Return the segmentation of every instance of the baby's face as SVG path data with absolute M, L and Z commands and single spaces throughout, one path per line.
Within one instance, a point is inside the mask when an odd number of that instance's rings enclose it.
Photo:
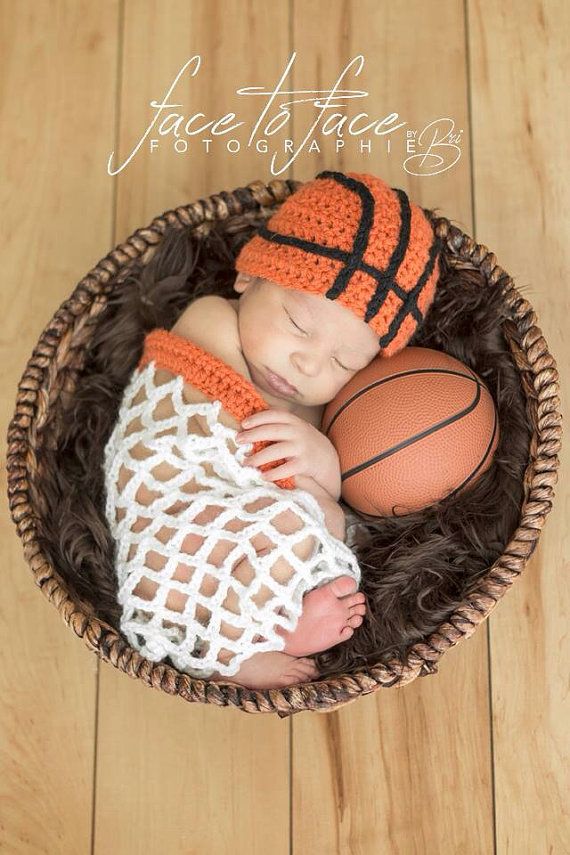
M 267 388 L 264 376 L 268 370 L 282 377 L 299 391 L 281 395 L 285 400 L 297 402 L 300 406 L 316 406 L 330 402 L 353 375 L 370 363 L 380 351 L 376 335 L 365 322 L 337 302 L 318 295 L 286 288 L 267 280 L 239 273 L 233 288 L 241 295 L 238 306 L 238 325 L 242 352 L 255 383 Z

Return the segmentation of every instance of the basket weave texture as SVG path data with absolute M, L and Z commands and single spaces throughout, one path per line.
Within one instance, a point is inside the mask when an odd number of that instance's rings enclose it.
M 302 182 L 275 180 L 267 184 L 257 180 L 232 192 L 222 192 L 163 213 L 117 246 L 90 270 L 50 320 L 35 346 L 18 385 L 15 411 L 8 427 L 7 474 L 10 513 L 23 544 L 24 555 L 42 592 L 60 613 L 66 624 L 103 660 L 150 686 L 188 701 L 236 707 L 248 713 L 277 713 L 281 718 L 305 710 L 328 712 L 381 688 L 402 687 L 416 678 L 437 672 L 439 658 L 450 648 L 471 636 L 492 611 L 521 572 L 534 551 L 554 498 L 562 433 L 558 377 L 555 360 L 549 352 L 531 305 L 523 298 L 491 252 L 441 216 L 431 220 L 437 235 L 443 240 L 448 266 L 479 271 L 487 284 L 500 284 L 508 319 L 502 329 L 520 375 L 531 433 L 528 465 L 524 473 L 524 497 L 518 525 L 504 551 L 479 582 L 477 591 L 435 632 L 413 648 L 407 667 L 398 661 L 283 689 L 255 690 L 231 684 L 201 681 L 184 674 L 167 664 L 147 661 L 65 583 L 42 546 L 37 527 L 48 510 L 40 488 L 46 455 L 57 445 L 58 430 L 65 413 L 64 400 L 73 393 L 85 363 L 85 355 L 94 329 L 112 293 L 133 260 L 150 258 L 168 228 L 190 228 L 197 239 L 207 235 L 214 221 L 269 216 Z

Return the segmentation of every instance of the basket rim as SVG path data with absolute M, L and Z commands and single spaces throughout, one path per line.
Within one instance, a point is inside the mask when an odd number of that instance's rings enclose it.
M 206 235 L 214 222 L 271 211 L 302 185 L 302 181 L 275 179 L 266 184 L 260 180 L 165 211 L 113 248 L 82 278 L 42 331 L 18 383 L 15 409 L 7 431 L 7 475 L 10 515 L 23 542 L 24 557 L 32 569 L 36 583 L 64 620 L 98 657 L 148 685 L 192 702 L 232 705 L 248 713 L 277 713 L 281 718 L 305 710 L 328 712 L 383 687 L 402 686 L 421 676 L 437 673 L 439 659 L 451 647 L 470 637 L 490 614 L 524 568 L 535 549 L 554 498 L 562 431 L 558 371 L 530 303 L 518 292 L 511 277 L 496 262 L 496 256 L 443 216 L 435 217 L 429 209 L 424 209 L 453 266 L 479 268 L 487 284 L 499 284 L 510 315 L 504 330 L 519 371 L 527 370 L 532 379 L 533 397 L 527 396 L 527 406 L 537 410 L 529 461 L 524 476 L 524 498 L 518 525 L 504 551 L 479 581 L 471 596 L 431 636 L 410 648 L 408 667 L 394 659 L 390 665 L 369 666 L 365 670 L 281 689 L 254 690 L 230 682 L 208 682 L 183 673 L 163 662 L 153 663 L 128 645 L 112 626 L 93 615 L 90 607 L 72 595 L 39 546 L 35 519 L 41 512 L 35 495 L 32 476 L 36 468 L 36 451 L 51 408 L 61 390 L 55 382 L 61 368 L 75 361 L 74 371 L 80 370 L 83 347 L 89 339 L 89 320 L 104 311 L 116 274 L 159 244 L 167 228 L 191 228 L 194 235 Z

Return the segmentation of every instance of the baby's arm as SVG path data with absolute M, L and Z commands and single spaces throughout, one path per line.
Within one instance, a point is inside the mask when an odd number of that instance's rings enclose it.
M 327 448 L 328 454 L 322 454 L 314 455 L 319 464 L 318 473 L 313 474 L 313 478 L 318 486 L 324 490 L 330 497 L 333 501 L 338 502 L 341 495 L 341 488 L 342 484 L 341 480 L 340 463 L 338 455 L 330 440 Z
M 325 515 L 325 520 L 327 528 L 331 534 L 344 542 L 346 534 L 346 522 L 343 510 L 335 499 L 318 483 L 312 477 L 303 475 L 295 475 L 295 483 L 298 488 L 305 490 L 315 497 L 322 509 Z

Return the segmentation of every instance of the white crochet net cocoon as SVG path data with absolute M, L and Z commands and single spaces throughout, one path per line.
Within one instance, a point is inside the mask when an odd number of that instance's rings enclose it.
M 162 384 L 155 383 L 155 361 L 135 370 L 124 392 L 117 421 L 105 448 L 106 518 L 115 541 L 115 563 L 119 586 L 118 599 L 123 608 L 119 626 L 131 645 L 153 662 L 169 657 L 177 669 L 206 680 L 215 671 L 228 678 L 236 673 L 244 660 L 259 652 L 283 649 L 286 640 L 275 632 L 276 624 L 293 632 L 301 615 L 303 594 L 339 576 L 350 575 L 360 584 L 361 571 L 353 551 L 327 531 L 323 511 L 313 495 L 302 489 L 286 490 L 263 480 L 257 468 L 243 465 L 243 457 L 253 444 L 238 446 L 232 442 L 237 432 L 218 420 L 222 402 L 188 403 L 183 398 L 184 379 L 179 375 Z M 296 526 L 283 524 L 283 511 L 295 511 Z

